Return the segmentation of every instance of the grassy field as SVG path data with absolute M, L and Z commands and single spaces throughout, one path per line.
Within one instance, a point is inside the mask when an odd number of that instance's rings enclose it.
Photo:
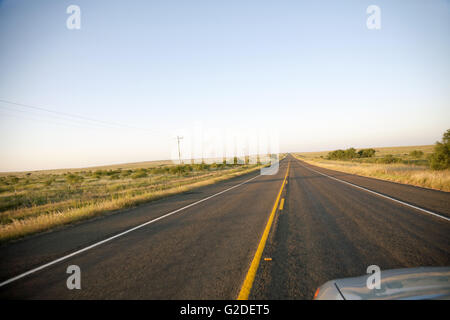
M 216 164 L 170 165 L 165 162 L 146 162 L 142 163 L 81 169 L 53 170 L 13 173 L 4 173 L 0 175 L 0 242 L 13 239 L 105 213 L 137 205 L 142 203 L 183 192 L 257 170 L 262 166 L 254 165 L 230 165 Z
M 401 183 L 450 192 L 450 169 L 437 171 L 429 169 L 427 157 L 433 152 L 434 145 L 427 145 L 425 146 L 415 146 L 397 147 L 375 148 L 376 152 L 374 157 L 348 160 L 327 160 L 326 158 L 329 151 L 298 153 L 294 154 L 297 158 L 318 166 L 334 170 Z M 422 151 L 424 155 L 418 156 L 414 156 L 410 154 L 413 150 Z M 395 159 L 397 163 L 382 163 L 387 159 Z
M 427 145 L 423 146 L 407 146 L 393 147 L 389 147 L 373 148 L 377 151 L 374 158 L 380 158 L 390 154 L 396 157 L 400 157 L 404 159 L 413 159 L 409 155 L 410 151 L 418 150 L 424 152 L 424 155 L 422 159 L 426 159 L 427 155 L 432 154 L 434 147 L 434 145 Z M 301 156 L 306 159 L 317 159 L 321 157 L 325 158 L 330 151 L 321 151 L 317 152 L 309 152 L 295 153 Z
M 157 167 L 174 165 L 173 161 L 169 160 L 160 160 L 158 161 L 151 161 L 128 163 L 109 165 L 97 166 L 82 168 L 71 168 L 61 169 L 41 170 L 30 171 L 12 172 L 0 172 L 0 177 L 11 176 L 9 175 L 21 176 L 25 176 L 30 174 L 62 174 L 76 172 L 85 171 L 108 170 L 114 170 L 121 169 L 119 170 L 130 169 L 138 169 L 140 168 L 149 169 Z

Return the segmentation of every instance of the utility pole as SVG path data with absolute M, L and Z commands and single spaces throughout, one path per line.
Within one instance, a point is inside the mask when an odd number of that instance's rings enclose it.
M 178 147 L 179 161 L 180 166 L 181 164 L 181 160 L 180 145 L 180 140 L 184 139 L 182 138 L 184 137 L 177 136 L 177 138 L 176 138 L 178 143 Z

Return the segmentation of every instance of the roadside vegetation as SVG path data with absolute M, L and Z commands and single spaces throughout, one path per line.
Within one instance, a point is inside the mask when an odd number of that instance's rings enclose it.
M 114 166 L 99 169 L 61 170 L 16 173 L 12 174 L 4 173 L 0 175 L 0 242 L 47 230 L 54 227 L 121 209 L 135 206 L 141 203 L 184 192 L 194 188 L 211 184 L 259 169 L 262 165 L 238 164 L 209 164 L 158 165 L 151 167 L 124 166 L 120 167 Z
M 329 152 L 321 152 L 301 153 L 295 154 L 298 158 L 315 165 L 334 170 L 391 181 L 444 191 L 450 192 L 450 129 L 444 133 L 441 143 L 437 141 L 435 145 L 423 146 L 399 147 L 378 148 L 362 149 L 358 150 L 351 148 L 344 150 L 337 150 Z
M 430 163 L 430 167 L 435 170 L 445 170 L 450 168 L 450 128 L 444 134 L 441 142 L 436 142 L 434 152 L 429 159 Z

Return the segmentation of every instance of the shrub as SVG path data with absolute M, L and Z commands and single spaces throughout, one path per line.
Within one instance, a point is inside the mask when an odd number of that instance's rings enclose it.
M 170 173 L 173 174 L 182 174 L 184 171 L 184 166 L 182 165 L 177 165 L 170 168 Z
M 445 169 L 450 168 L 450 128 L 443 135 L 442 142 L 436 142 L 434 152 L 430 157 L 429 162 L 430 160 L 430 168 L 434 170 L 441 170 Z
M 121 176 L 124 177 L 130 176 L 133 172 L 132 170 L 125 170 L 121 172 Z
M 167 167 L 158 167 L 160 168 L 155 168 L 151 169 L 151 174 L 164 174 L 168 172 L 169 172 L 169 168 Z
M 98 179 L 99 179 L 104 175 L 106 175 L 106 171 L 102 170 L 96 170 L 94 173 L 94 177 Z
M 16 184 L 18 183 L 20 179 L 19 178 L 15 176 L 11 176 L 10 179 L 10 180 L 12 184 Z
M 131 175 L 131 178 L 135 179 L 147 177 L 148 176 L 146 170 L 144 169 L 140 169 L 138 170 Z
M 46 186 L 50 186 L 55 180 L 55 178 L 51 178 L 49 179 L 45 181 L 44 180 L 44 185 Z
M 414 158 L 421 158 L 424 154 L 424 152 L 420 150 L 414 150 L 410 152 L 409 155 L 410 156 Z
M 365 149 L 360 149 L 357 153 L 355 148 L 350 148 L 345 150 L 339 149 L 328 153 L 327 158 L 329 160 L 348 160 L 356 158 L 369 158 L 374 156 L 376 152 L 377 151 L 371 148 Z
M 327 159 L 331 160 L 344 159 L 345 151 L 340 149 L 328 153 L 327 158 Z
M 361 158 L 369 158 L 374 156 L 376 152 L 377 151 L 371 148 L 367 148 L 369 149 L 362 149 L 358 151 L 358 156 Z
M 194 170 L 196 171 L 209 170 L 210 166 L 210 165 L 203 163 L 199 164 L 194 164 L 192 165 L 193 169 Z
M 187 173 L 191 171 L 193 171 L 194 167 L 188 164 L 184 165 L 179 165 L 173 166 L 169 168 L 169 172 L 172 174 L 180 174 Z
M 121 170 L 119 169 L 117 170 L 109 170 L 105 172 L 107 176 L 113 176 L 117 175 L 121 173 Z
M 216 164 L 212 164 L 211 167 L 212 168 L 214 166 L 219 170 L 225 169 L 227 167 L 226 164 L 220 163 L 214 163 Z
M 80 176 L 73 174 L 68 174 L 66 177 L 66 181 L 70 184 L 74 184 L 79 183 L 83 181 L 83 177 L 81 176 Z
M 352 159 L 357 157 L 356 149 L 354 148 L 350 148 L 346 150 L 345 151 L 345 157 L 348 159 Z
M 348 148 L 350 149 L 343 150 L 339 149 L 328 153 L 327 159 L 332 160 L 341 160 L 352 159 L 356 157 L 357 157 L 356 149 L 352 148 Z
M 397 158 L 392 155 L 393 154 L 389 154 L 381 158 L 377 159 L 377 162 L 387 164 L 394 163 L 398 163 L 402 161 L 402 159 L 401 158 Z

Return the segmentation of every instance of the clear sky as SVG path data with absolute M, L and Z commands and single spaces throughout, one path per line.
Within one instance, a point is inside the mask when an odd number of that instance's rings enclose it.
M 369 0 L 340 1 L 193 0 L 127 1 L 73 0 L 69 1 L 3 0 L 0 4 L 0 99 L 61 112 L 57 114 L 0 101 L 0 171 L 73 167 L 170 158 L 177 132 L 198 125 L 213 128 L 272 128 L 279 132 L 280 151 L 313 151 L 352 147 L 371 147 L 432 144 L 450 127 L 450 0 Z M 81 30 L 68 30 L 66 8 L 73 3 L 81 8 Z M 373 4 L 381 8 L 381 30 L 369 30 L 366 25 L 368 6 Z

